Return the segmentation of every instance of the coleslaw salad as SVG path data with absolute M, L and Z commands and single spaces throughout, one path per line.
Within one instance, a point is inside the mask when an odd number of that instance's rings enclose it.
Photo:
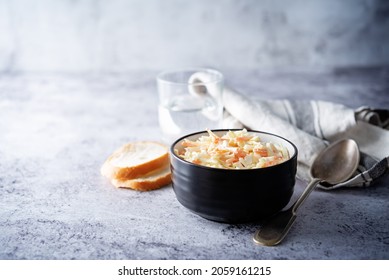
M 244 129 L 236 131 L 229 131 L 222 136 L 218 136 L 210 130 L 207 130 L 208 134 L 200 137 L 195 141 L 184 139 L 181 144 L 185 149 L 178 155 L 185 160 L 197 164 L 210 167 L 228 169 L 245 169 L 262 168 L 282 163 L 290 158 L 288 150 L 281 144 L 269 142 L 263 142 L 258 135 L 253 134 Z

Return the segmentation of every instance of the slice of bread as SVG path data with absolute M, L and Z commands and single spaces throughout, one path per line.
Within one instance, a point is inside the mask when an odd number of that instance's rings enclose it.
M 105 161 L 101 169 L 102 175 L 110 179 L 125 180 L 134 179 L 161 168 L 169 164 L 168 147 L 156 142 L 142 141 L 140 142 L 135 142 L 126 144 L 119 148 Z
M 126 144 L 118 149 L 106 160 L 101 168 L 101 174 L 109 179 L 114 186 L 120 188 L 129 188 L 142 191 L 147 191 L 160 188 L 171 183 L 171 177 L 169 157 L 168 152 L 168 148 L 164 145 L 157 142 L 141 141 L 143 142 L 135 142 Z
M 125 180 L 112 179 L 111 182 L 115 187 L 120 188 L 129 188 L 134 189 L 140 191 L 148 191 L 158 189 L 162 187 L 171 183 L 171 176 L 170 167 L 169 165 L 163 168 L 152 172 L 141 177 L 135 179 Z

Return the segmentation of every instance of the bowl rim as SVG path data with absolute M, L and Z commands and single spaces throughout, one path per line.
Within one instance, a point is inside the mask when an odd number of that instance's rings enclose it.
M 200 131 L 191 133 L 183 136 L 174 141 L 170 146 L 169 150 L 171 155 L 176 159 L 184 164 L 198 168 L 215 171 L 221 171 L 226 172 L 224 171 L 239 172 L 249 172 L 255 170 L 267 170 L 281 166 L 287 164 L 291 161 L 297 159 L 298 154 L 298 150 L 295 144 L 289 140 L 283 137 L 273 133 L 262 131 L 250 129 L 245 129 L 249 132 L 270 135 L 283 140 L 287 142 L 292 146 L 294 150 L 294 154 L 287 160 L 281 163 L 274 165 L 265 167 L 245 169 L 235 169 L 219 168 L 206 166 L 193 163 L 183 159 L 175 153 L 174 148 L 178 143 L 186 138 L 199 134 L 209 133 L 207 130 Z M 211 129 L 212 132 L 216 132 L 225 131 L 225 132 L 232 131 L 239 131 L 243 129 L 233 128 L 235 129 Z

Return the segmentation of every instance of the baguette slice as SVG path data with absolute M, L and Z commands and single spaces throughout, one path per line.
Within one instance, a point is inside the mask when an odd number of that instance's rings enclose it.
M 166 166 L 136 179 L 124 180 L 112 179 L 111 182 L 115 187 L 120 188 L 129 188 L 140 191 L 148 191 L 158 189 L 162 187 L 171 183 L 171 177 L 170 166 L 168 165 Z
M 114 179 L 122 181 L 138 178 L 158 169 L 169 165 L 168 148 L 164 145 L 156 142 L 144 141 L 139 142 L 127 143 L 118 149 L 106 160 L 101 168 L 101 174 L 110 179 Z

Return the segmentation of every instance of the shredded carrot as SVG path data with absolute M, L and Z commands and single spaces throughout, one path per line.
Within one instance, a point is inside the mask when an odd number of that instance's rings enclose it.
M 187 140 L 185 140 L 182 142 L 182 146 L 185 147 L 195 147 L 199 146 L 199 143 Z
M 254 153 L 258 154 L 262 157 L 266 157 L 268 156 L 268 152 L 266 148 L 256 148 L 252 150 L 254 151 Z

